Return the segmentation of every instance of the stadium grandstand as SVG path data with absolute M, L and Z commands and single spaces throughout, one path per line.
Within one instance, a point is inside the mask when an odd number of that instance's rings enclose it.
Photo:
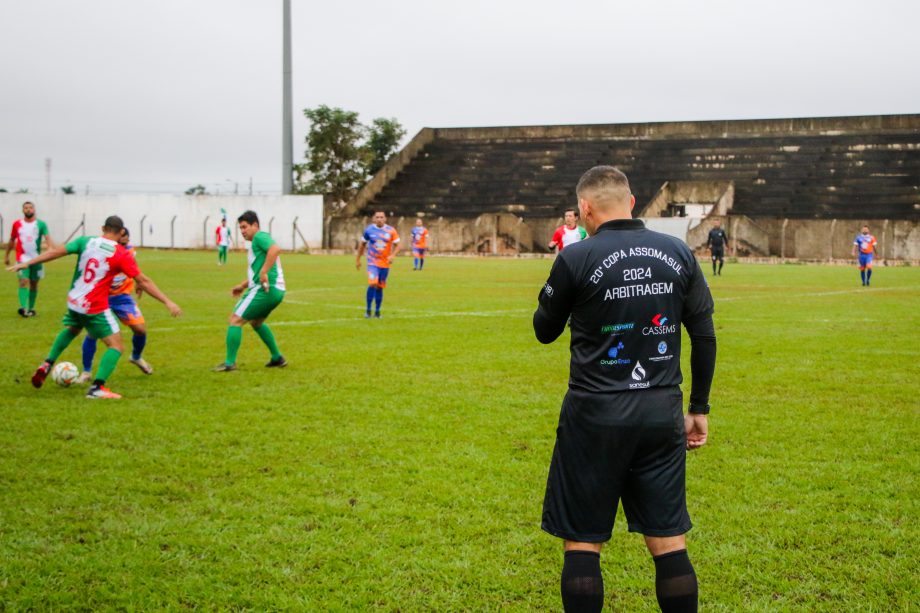
M 423 129 L 327 225 L 329 247 L 350 247 L 357 229 L 373 209 L 385 210 L 394 222 L 407 225 L 420 215 L 432 229 L 434 252 L 514 253 L 543 251 L 565 208 L 575 205 L 574 185 L 585 169 L 602 163 L 617 166 L 629 176 L 637 201 L 635 214 L 646 219 L 649 225 L 685 238 L 692 246 L 699 247 L 715 217 L 725 220 L 738 254 L 819 259 L 846 257 L 856 224 L 871 222 L 879 235 L 885 258 L 920 259 L 917 223 L 920 218 L 920 114 L 847 117 L 559 126 Z

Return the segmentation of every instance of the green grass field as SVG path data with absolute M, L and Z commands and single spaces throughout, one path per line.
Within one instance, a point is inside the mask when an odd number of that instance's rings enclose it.
M 539 529 L 542 496 L 568 365 L 567 335 L 546 347 L 534 340 L 530 318 L 550 260 L 431 258 L 423 273 L 412 272 L 409 258 L 400 258 L 390 277 L 382 321 L 363 320 L 364 273 L 355 270 L 353 257 L 284 255 L 288 297 L 270 321 L 290 367 L 266 370 L 267 352 L 250 329 L 245 331 L 238 373 L 209 373 L 223 358 L 230 285 L 244 278 L 244 255 L 232 252 L 229 267 L 217 268 L 213 253 L 141 251 L 139 263 L 186 311 L 177 321 L 147 296 L 141 302 L 151 329 L 146 357 L 157 371 L 147 378 L 124 359 L 109 383 L 124 401 L 85 401 L 82 391 L 49 385 L 36 392 L 28 381 L 57 333 L 73 259 L 48 266 L 34 320 L 16 316 L 15 278 L 6 272 L 0 336 L 0 610 L 114 609 L 476 611 L 562 610 L 558 593 L 562 544 Z M 727 264 L 724 276 L 712 280 L 720 347 L 708 444 L 688 460 L 688 500 L 694 524 L 688 542 L 700 582 L 701 606 L 706 611 L 911 611 L 920 599 L 918 528 L 920 520 L 920 268 L 878 268 L 871 289 L 860 288 L 856 267 Z M 627 533 L 620 514 L 613 539 L 602 555 L 608 611 L 656 611 L 653 566 L 639 536 Z M 78 341 L 61 358 L 79 364 Z

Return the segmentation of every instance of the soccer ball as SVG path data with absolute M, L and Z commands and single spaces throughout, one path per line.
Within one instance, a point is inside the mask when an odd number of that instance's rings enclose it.
M 55 365 L 52 370 L 51 375 L 52 378 L 55 383 L 63 387 L 67 387 L 75 383 L 79 375 L 79 370 L 75 364 L 68 362 L 62 362 Z

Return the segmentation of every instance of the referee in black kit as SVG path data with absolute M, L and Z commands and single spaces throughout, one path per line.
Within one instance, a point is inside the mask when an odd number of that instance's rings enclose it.
M 544 501 L 542 529 L 564 540 L 565 556 L 560 584 L 565 612 L 600 611 L 603 606 L 603 582 L 600 569 L 601 545 L 610 539 L 618 503 L 621 499 L 630 531 L 643 534 L 656 568 L 656 595 L 662 612 L 697 611 L 698 583 L 686 549 L 685 533 L 691 528 L 685 497 L 685 451 L 706 444 L 708 401 L 716 354 L 712 297 L 699 266 L 688 246 L 678 239 L 646 229 L 642 221 L 630 218 L 635 201 L 625 175 L 613 166 L 598 166 L 584 173 L 576 189 L 582 219 L 590 238 L 567 247 L 556 259 L 548 280 L 541 292 L 533 323 L 537 339 L 544 344 L 555 341 L 570 320 L 571 331 L 569 388 L 562 405 Z M 692 385 L 688 415 L 683 415 L 680 366 L 681 322 L 691 338 Z

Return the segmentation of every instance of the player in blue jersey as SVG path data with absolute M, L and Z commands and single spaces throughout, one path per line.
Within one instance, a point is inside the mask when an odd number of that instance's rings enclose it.
M 372 224 L 366 228 L 361 238 L 356 257 L 356 268 L 360 269 L 362 256 L 367 252 L 368 287 L 366 297 L 366 311 L 365 318 L 370 318 L 372 303 L 375 303 L 375 317 L 379 319 L 383 295 L 391 265 L 400 248 L 398 232 L 393 227 L 386 224 L 386 214 L 382 211 L 375 211 Z
M 858 265 L 863 286 L 869 286 L 872 273 L 873 260 L 876 253 L 877 240 L 870 232 L 868 225 L 864 225 L 859 234 L 857 234 L 853 244 L 852 253 L 855 257 L 858 251 Z

